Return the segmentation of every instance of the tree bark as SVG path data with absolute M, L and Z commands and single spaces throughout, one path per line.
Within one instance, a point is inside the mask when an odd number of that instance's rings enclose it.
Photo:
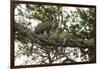
M 59 42 L 56 42 L 56 40 L 47 36 L 43 34 L 39 34 L 33 33 L 35 32 L 29 29 L 30 28 L 25 27 L 22 25 L 18 23 L 15 23 L 15 30 L 19 32 L 17 33 L 19 33 L 26 37 L 30 40 L 31 40 L 31 42 L 41 45 L 46 46 L 60 46 L 69 47 L 73 47 L 86 48 L 94 48 L 95 46 L 94 47 L 95 43 L 94 45 L 94 39 L 88 40 L 87 41 L 79 38 L 71 39 L 72 40 L 67 40 L 65 45 L 63 45 Z

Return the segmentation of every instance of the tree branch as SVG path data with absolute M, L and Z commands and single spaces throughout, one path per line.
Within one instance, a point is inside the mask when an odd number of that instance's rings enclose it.
M 67 40 L 65 45 L 62 45 L 61 42 L 56 42 L 56 40 L 47 36 L 47 35 L 42 34 L 38 34 L 34 33 L 35 32 L 29 29 L 30 28 L 25 27 L 22 25 L 18 23 L 15 23 L 15 27 L 16 31 L 17 31 L 22 34 L 22 35 L 26 37 L 30 40 L 31 40 L 31 42 L 41 45 L 46 46 L 60 46 L 69 47 L 73 47 L 86 48 L 94 48 L 94 39 L 88 40 L 87 41 L 79 38 L 71 39 Z

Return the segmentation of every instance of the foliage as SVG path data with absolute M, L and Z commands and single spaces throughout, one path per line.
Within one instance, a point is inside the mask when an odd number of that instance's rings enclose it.
M 65 31 L 73 34 L 75 36 L 73 37 L 80 38 L 86 40 L 93 39 L 94 37 L 93 38 L 94 33 L 93 28 L 93 23 L 95 18 L 94 12 L 95 14 L 94 8 L 85 8 L 77 7 L 79 8 L 73 7 L 75 8 L 71 7 L 56 6 L 46 5 L 41 5 L 23 4 L 18 4 L 15 9 L 15 22 L 19 23 L 30 29 L 34 31 L 33 21 L 41 22 L 46 21 L 53 21 L 59 23 L 59 26 Z M 37 62 L 34 64 L 40 64 L 57 63 L 64 63 L 65 61 L 65 59 L 67 64 L 69 62 L 66 59 L 70 59 L 70 63 L 74 61 L 77 62 L 78 62 L 77 59 L 81 57 L 80 62 L 89 61 L 89 55 L 87 52 L 83 57 L 82 55 L 83 53 L 88 51 L 90 49 L 83 49 L 83 51 L 79 48 L 72 48 L 56 47 L 52 47 L 48 45 L 47 47 L 38 45 L 38 44 L 33 43 L 26 37 L 21 34 L 20 35 L 18 31 L 16 31 L 15 35 L 16 39 L 15 37 L 16 42 L 19 41 L 22 45 L 18 44 L 20 45 L 18 50 L 16 52 L 17 58 L 18 54 L 22 55 L 26 55 L 29 59 L 29 55 L 31 60 L 27 63 L 34 61 L 32 62 Z M 29 47 L 32 47 L 32 51 L 30 51 L 31 48 Z

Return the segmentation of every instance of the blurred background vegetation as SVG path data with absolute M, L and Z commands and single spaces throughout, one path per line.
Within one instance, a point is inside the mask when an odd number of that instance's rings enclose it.
M 15 11 L 15 15 L 14 13 L 15 19 L 15 23 L 18 23 L 34 31 L 34 28 L 40 23 L 46 21 L 52 21 L 57 22 L 62 29 L 66 32 L 72 33 L 74 36 L 74 37 L 86 40 L 94 39 L 94 32 L 95 14 L 95 10 L 94 8 L 78 7 L 74 7 L 60 6 L 50 5 L 46 5 L 38 4 L 40 5 L 26 4 L 16 4 Z M 16 31 L 15 34 L 15 63 L 16 65 L 39 64 L 45 64 L 62 63 L 69 63 L 80 62 L 84 62 L 93 61 L 91 60 L 96 58 L 94 58 L 93 49 L 91 52 L 91 49 L 87 48 L 81 49 L 77 47 L 60 47 L 46 46 L 42 46 L 35 43 L 34 43 L 26 37 L 19 33 L 19 31 Z M 32 47 L 32 51 L 30 52 L 31 47 Z

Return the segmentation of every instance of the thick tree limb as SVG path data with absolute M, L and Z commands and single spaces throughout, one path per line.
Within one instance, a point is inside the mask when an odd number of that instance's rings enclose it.
M 38 34 L 34 33 L 33 31 L 28 28 L 23 26 L 23 25 L 16 23 L 15 24 L 15 29 L 24 36 L 26 36 L 30 41 L 31 39 L 31 42 L 41 45 L 46 46 L 59 46 L 72 47 L 86 48 L 94 48 L 94 39 L 89 40 L 85 41 L 87 40 L 83 40 L 79 38 L 71 39 L 67 40 L 65 45 L 62 45 L 61 42 L 56 42 L 56 40 L 47 36 L 48 35 Z

